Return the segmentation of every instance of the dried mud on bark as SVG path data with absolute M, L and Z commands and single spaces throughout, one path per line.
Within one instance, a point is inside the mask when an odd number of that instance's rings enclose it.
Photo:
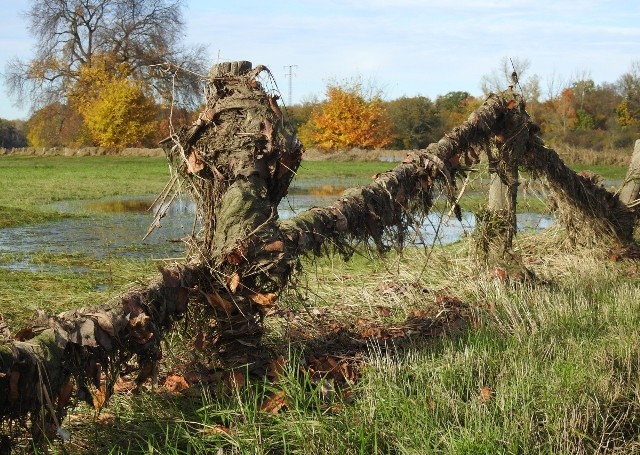
M 279 221 L 277 209 L 301 161 L 304 150 L 286 119 L 286 112 L 279 106 L 277 93 L 264 88 L 273 84 L 269 71 L 263 66 L 253 67 L 248 61 L 217 65 L 208 76 L 206 106 L 196 122 L 177 131 L 161 143 L 172 167 L 172 177 L 159 198 L 161 209 L 155 214 L 154 229 L 180 190 L 186 188 L 197 204 L 197 231 L 187 240 L 188 254 L 185 263 L 160 269 L 159 277 L 93 309 L 79 309 L 54 316 L 41 313 L 30 327 L 13 335 L 0 324 L 0 419 L 30 420 L 34 438 L 60 436 L 60 422 L 69 403 L 78 398 L 99 409 L 106 404 L 120 376 L 136 371 L 136 385 L 157 377 L 163 336 L 190 307 L 197 308 L 198 318 L 190 322 L 208 328 L 193 342 L 216 353 L 222 367 L 258 366 L 266 354 L 262 348 L 263 320 L 267 312 L 277 312 L 278 297 L 301 266 L 300 257 L 306 254 L 319 255 L 332 248 L 349 256 L 354 244 L 373 244 L 381 251 L 404 243 L 415 218 L 430 211 L 436 191 L 446 194 L 458 215 L 455 192 L 456 177 L 465 173 L 486 153 L 491 168 L 509 190 L 509 203 L 504 232 L 505 252 L 513 240 L 519 166 L 548 181 L 553 190 L 596 231 L 623 246 L 631 243 L 636 212 L 598 184 L 571 171 L 537 135 L 539 129 L 529 119 L 522 98 L 511 90 L 490 96 L 469 118 L 426 149 L 412 152 L 398 167 L 376 176 L 371 184 L 348 190 L 329 207 L 309 209 L 288 220 Z M 339 324 L 314 334 L 307 323 L 300 325 L 299 338 L 315 356 L 314 372 L 340 371 L 339 356 L 355 355 L 373 342 L 380 346 L 403 344 L 415 334 L 425 338 L 466 327 L 461 303 L 454 299 L 445 303 L 455 310 L 442 312 L 454 319 L 444 320 L 416 313 L 398 326 L 365 322 L 347 327 Z M 274 399 L 271 409 L 283 408 L 287 403 Z M 185 385 L 174 378 L 176 389 Z M 322 318 L 330 322 L 330 309 Z

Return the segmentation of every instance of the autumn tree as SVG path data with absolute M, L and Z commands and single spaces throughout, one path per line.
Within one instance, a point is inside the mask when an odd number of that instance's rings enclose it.
M 303 143 L 312 144 L 323 149 L 341 149 L 357 147 L 367 149 L 382 148 L 391 143 L 392 139 L 391 125 L 387 117 L 380 91 L 372 88 L 366 89 L 360 80 L 355 80 L 342 83 L 332 83 L 327 86 L 326 93 L 326 101 L 321 104 L 318 110 L 312 113 L 309 121 L 302 126 L 299 130 Z
M 82 115 L 93 142 L 97 145 L 108 147 L 120 147 L 136 145 L 142 145 L 144 141 L 156 128 L 155 120 L 157 109 L 152 99 L 145 94 L 144 83 L 133 78 L 130 64 L 114 62 L 112 56 L 95 56 L 92 67 L 86 66 L 81 69 L 78 79 L 70 90 L 67 96 L 74 109 Z
M 437 140 L 442 134 L 441 120 L 438 114 L 435 104 L 428 98 L 423 96 L 409 97 L 403 96 L 403 97 L 390 101 L 385 104 L 387 114 L 392 125 L 393 137 L 392 148 L 399 149 L 420 149 Z
M 436 107 L 442 123 L 443 130 L 448 130 L 460 124 L 466 120 L 473 110 L 477 108 L 483 101 L 471 96 L 467 91 L 453 91 L 440 96 L 436 100 Z
M 36 38 L 35 55 L 29 60 L 13 59 L 6 67 L 5 78 L 9 91 L 19 103 L 30 100 L 32 107 L 40 107 L 54 102 L 65 103 L 67 95 L 81 77 L 83 68 L 92 67 L 95 63 L 96 57 L 109 56 L 115 64 L 126 64 L 130 71 L 130 79 L 144 82 L 149 96 L 158 99 L 167 99 L 172 96 L 173 81 L 171 75 L 162 64 L 171 61 L 189 70 L 202 72 L 202 49 L 186 49 L 180 41 L 184 26 L 181 11 L 184 0 L 30 0 L 26 15 L 32 35 Z M 183 102 L 193 105 L 199 98 L 199 78 L 190 72 L 182 72 L 176 80 L 176 93 Z
M 60 103 L 51 103 L 36 111 L 27 122 L 27 137 L 29 145 L 37 147 L 43 147 L 47 148 L 63 146 L 77 146 L 90 144 L 91 140 L 89 134 L 84 125 L 82 116 L 76 111 L 67 105 Z
M 622 118 L 627 117 L 626 123 L 640 122 L 640 60 L 632 63 L 630 70 L 618 79 L 617 84 L 619 92 L 623 99 L 621 102 L 620 110 L 625 114 L 618 116 Z
M 144 139 L 152 133 L 155 128 L 155 106 L 145 95 L 140 86 L 140 82 L 133 82 L 125 78 L 109 80 L 102 88 L 102 96 L 91 103 L 84 112 L 85 123 L 94 141 L 99 145 L 107 147 L 120 147 L 142 145 Z

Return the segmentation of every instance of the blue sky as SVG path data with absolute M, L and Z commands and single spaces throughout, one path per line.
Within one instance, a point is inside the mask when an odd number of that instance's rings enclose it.
M 539 74 L 543 88 L 550 78 L 568 79 L 577 74 L 587 74 L 597 82 L 613 82 L 640 58 L 640 1 L 492 0 L 327 0 L 315 1 L 295 0 L 188 0 L 186 12 L 186 43 L 201 43 L 208 47 L 209 61 L 242 59 L 270 66 L 284 97 L 288 101 L 287 65 L 296 65 L 292 85 L 294 102 L 322 96 L 328 80 L 360 77 L 383 90 L 386 98 L 423 95 L 431 98 L 460 89 L 480 96 L 480 79 L 498 66 L 504 56 L 530 60 L 529 74 Z M 4 71 L 6 61 L 15 56 L 29 58 L 33 44 L 21 13 L 27 8 L 28 1 L 0 0 L 3 19 L 0 29 L 0 72 Z M 8 98 L 4 85 L 0 84 L 0 118 L 28 118 L 28 105 L 17 109 Z

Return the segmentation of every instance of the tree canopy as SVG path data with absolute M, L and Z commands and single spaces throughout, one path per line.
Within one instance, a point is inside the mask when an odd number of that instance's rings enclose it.
M 350 148 L 355 147 L 367 149 L 382 148 L 391 143 L 392 137 L 391 126 L 386 114 L 380 92 L 375 90 L 366 90 L 361 81 L 355 80 L 342 83 L 332 83 L 327 86 L 326 91 L 327 100 L 312 114 L 310 120 L 300 129 L 301 139 L 318 147 L 324 149 Z
M 35 55 L 29 60 L 14 59 L 6 66 L 5 77 L 10 92 L 20 103 L 29 100 L 33 107 L 40 107 L 53 102 L 64 102 L 67 95 L 80 78 L 83 68 L 94 66 L 96 58 L 103 59 L 106 55 L 116 64 L 126 64 L 132 79 L 145 82 L 149 97 L 168 100 L 172 93 L 172 81 L 159 65 L 171 61 L 193 71 L 202 71 L 202 49 L 187 50 L 180 42 L 184 24 L 181 11 L 184 0 L 30 0 L 26 15 L 31 33 L 36 39 Z M 197 77 L 186 73 L 178 80 L 178 93 L 184 102 L 195 104 L 198 84 Z

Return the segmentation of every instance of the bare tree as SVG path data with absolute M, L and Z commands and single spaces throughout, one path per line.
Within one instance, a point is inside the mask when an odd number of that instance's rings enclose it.
M 189 49 L 181 45 L 182 32 L 184 25 L 181 10 L 185 0 L 31 0 L 29 9 L 26 13 L 30 32 L 36 39 L 35 56 L 27 61 L 16 58 L 8 63 L 5 76 L 9 92 L 19 104 L 29 101 L 33 107 L 63 100 L 69 89 L 78 78 L 81 68 L 93 65 L 96 58 L 107 58 L 115 64 L 126 64 L 132 78 L 146 82 L 152 95 L 160 99 L 170 97 L 173 86 L 169 72 L 162 70 L 161 63 L 172 62 L 188 70 L 179 80 L 178 94 L 185 103 L 194 102 L 193 93 L 197 92 L 198 78 L 193 73 L 202 73 L 203 48 Z
M 512 77 L 512 73 L 515 72 L 521 85 L 525 80 L 525 76 L 530 66 L 530 61 L 526 59 L 503 57 L 500 61 L 498 68 L 494 68 L 489 74 L 482 76 L 480 84 L 482 90 L 485 95 L 502 91 L 506 89 L 509 85 L 513 85 Z

